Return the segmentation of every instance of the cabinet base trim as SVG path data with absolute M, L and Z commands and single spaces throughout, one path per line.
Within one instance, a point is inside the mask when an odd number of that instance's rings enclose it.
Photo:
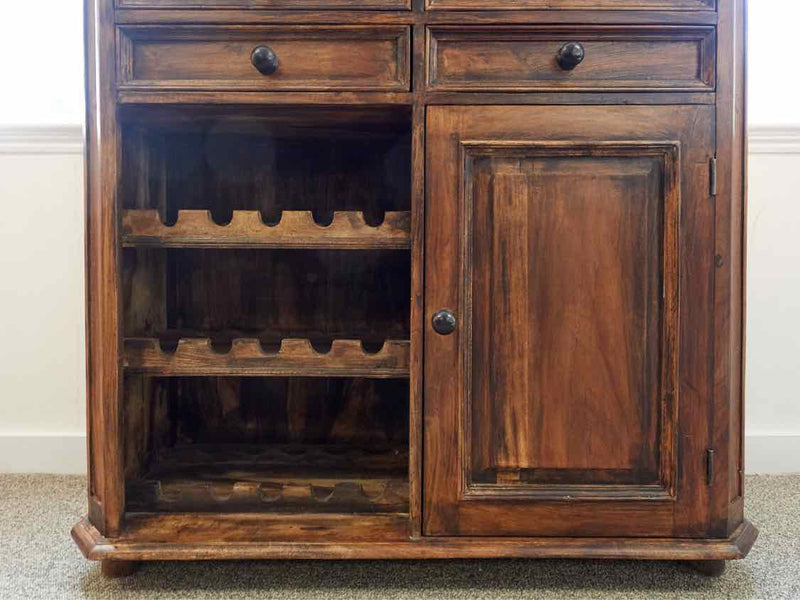
M 93 560 L 209 560 L 301 559 L 449 559 L 474 558 L 566 558 L 662 560 L 732 560 L 744 558 L 750 551 L 758 535 L 758 530 L 746 520 L 726 539 L 610 538 L 425 538 L 389 543 L 355 542 L 302 543 L 296 542 L 225 543 L 139 543 L 134 540 L 107 539 L 85 517 L 72 528 L 72 537 L 86 558 Z

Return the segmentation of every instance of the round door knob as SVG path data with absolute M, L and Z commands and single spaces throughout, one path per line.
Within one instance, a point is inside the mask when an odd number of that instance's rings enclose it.
M 448 335 L 454 332 L 457 326 L 457 321 L 455 315 L 449 310 L 440 310 L 433 315 L 432 320 L 432 326 L 436 332 L 442 335 Z
M 575 42 L 569 42 L 561 47 L 557 56 L 557 61 L 560 68 L 564 70 L 571 70 L 578 66 L 585 58 L 585 50 L 581 43 Z
M 261 73 L 265 75 L 269 75 L 275 72 L 279 66 L 279 60 L 277 55 L 269 46 L 258 46 L 251 52 L 251 61 L 254 67 Z

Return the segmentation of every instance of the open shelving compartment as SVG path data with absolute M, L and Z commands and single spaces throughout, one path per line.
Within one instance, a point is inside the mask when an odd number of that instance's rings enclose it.
M 247 513 L 267 516 L 334 515 L 343 520 L 384 515 L 399 519 L 408 514 L 410 281 L 411 117 L 409 107 L 196 107 L 192 109 L 122 107 L 122 170 L 120 235 L 123 301 L 123 456 L 127 517 L 132 523 L 146 515 Z

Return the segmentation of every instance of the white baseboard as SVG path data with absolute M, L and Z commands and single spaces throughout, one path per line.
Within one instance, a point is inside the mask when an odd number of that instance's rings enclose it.
M 42 473 L 65 474 L 85 474 L 87 469 L 86 452 L 86 438 L 84 434 L 77 433 L 73 434 L 0 434 L 0 473 Z
M 85 450 L 86 446 L 85 436 L 80 434 L 50 434 L 30 435 L 0 434 L 0 473 L 35 473 L 84 474 L 86 470 Z M 800 472 L 800 434 L 792 435 L 777 435 L 758 434 L 746 436 L 746 470 L 748 474 L 759 474 Z
M 800 434 L 752 434 L 745 437 L 745 468 L 747 474 L 800 473 Z

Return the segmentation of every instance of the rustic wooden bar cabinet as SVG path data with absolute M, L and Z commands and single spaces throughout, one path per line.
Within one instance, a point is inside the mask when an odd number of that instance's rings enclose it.
M 744 0 L 86 0 L 89 513 L 71 532 L 83 552 L 111 575 L 129 572 L 138 561 L 175 559 L 573 557 L 687 560 L 711 572 L 748 553 L 758 533 L 743 517 L 742 401 L 745 171 L 744 130 Z

